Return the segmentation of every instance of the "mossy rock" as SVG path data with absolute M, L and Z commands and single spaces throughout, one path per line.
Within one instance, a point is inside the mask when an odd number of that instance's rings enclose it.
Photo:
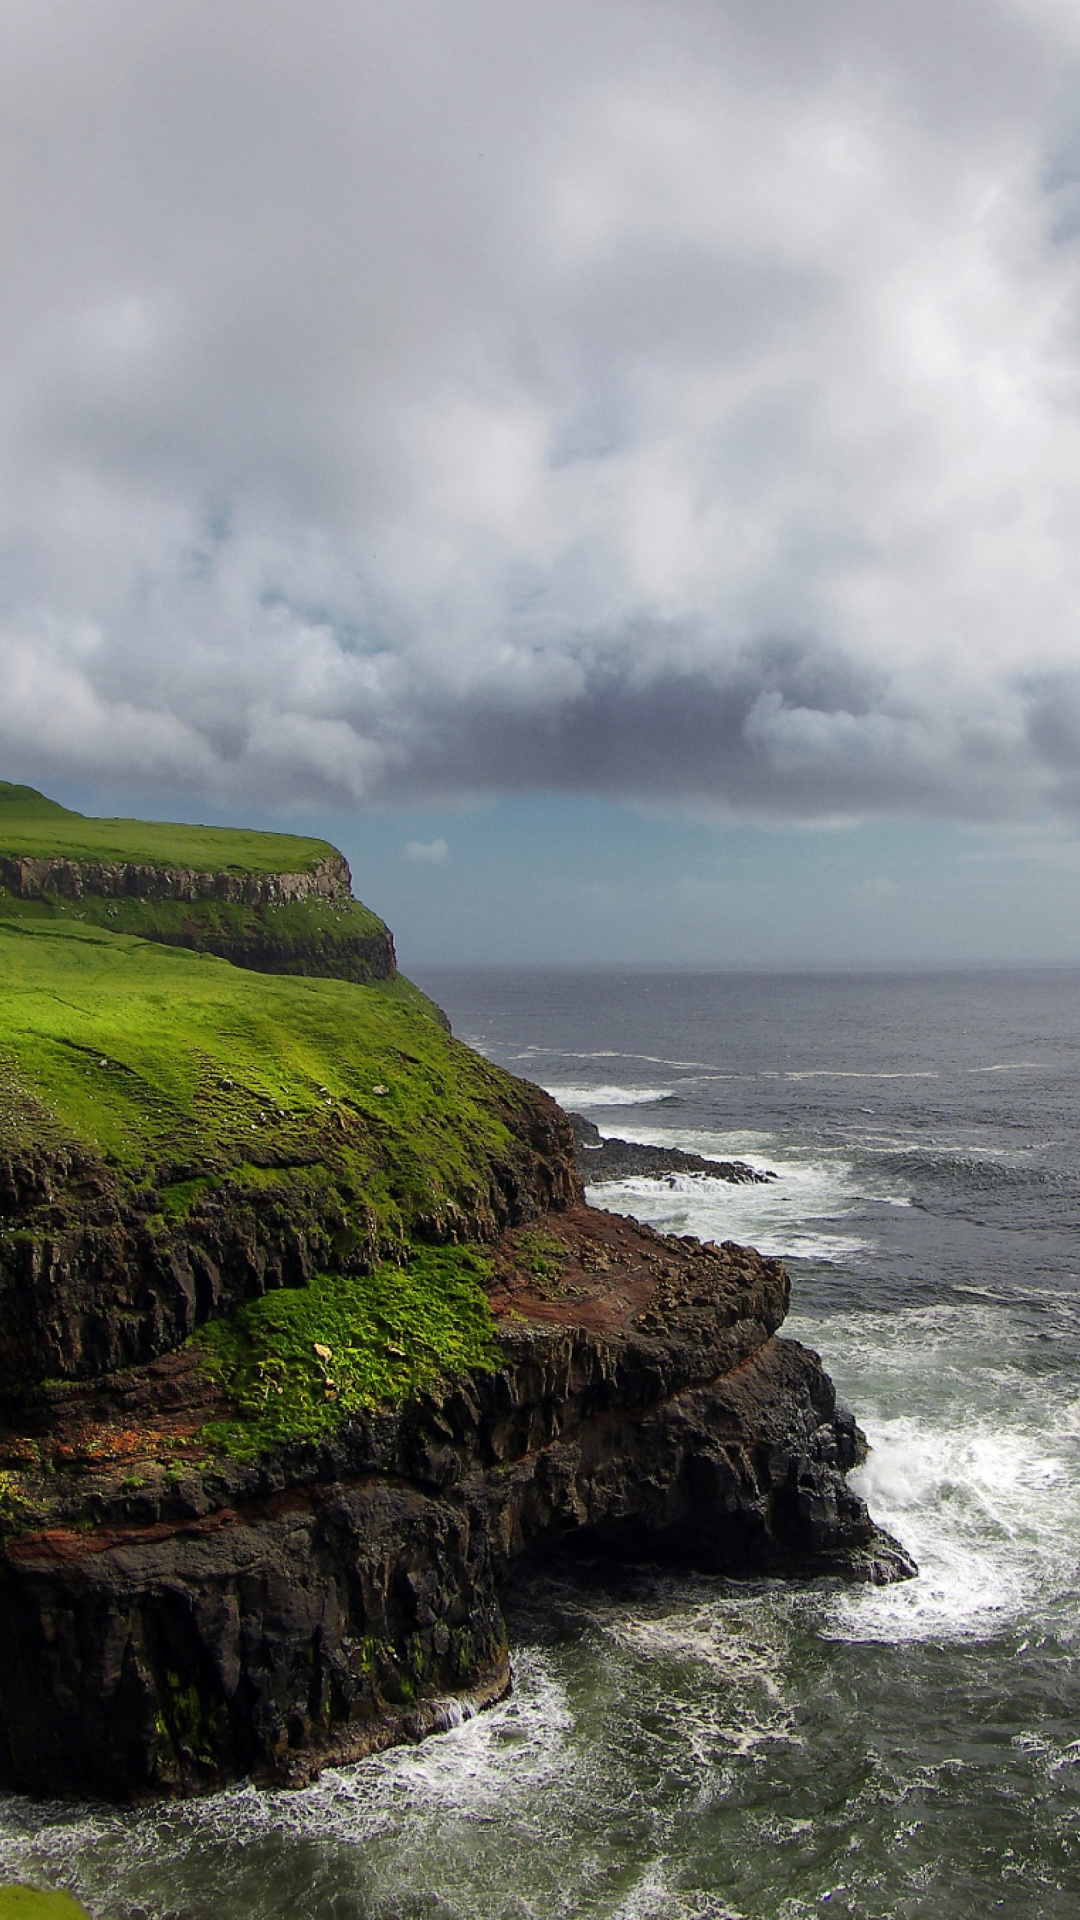
M 60 1891 L 44 1891 L 22 1885 L 0 1886 L 0 1920 L 90 1920 L 87 1910 L 68 1893 Z

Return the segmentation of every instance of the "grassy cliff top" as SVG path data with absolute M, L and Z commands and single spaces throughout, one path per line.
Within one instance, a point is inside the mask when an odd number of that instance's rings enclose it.
M 145 1291 L 167 1282 L 174 1257 L 258 1263 L 260 1246 L 301 1251 L 309 1280 L 241 1308 L 212 1306 L 219 1318 L 204 1330 L 205 1358 L 238 1410 L 213 1441 L 244 1458 L 289 1439 L 316 1439 L 362 1406 L 401 1399 L 438 1374 L 489 1363 L 491 1319 L 479 1246 L 530 1184 L 537 1105 L 543 1098 L 452 1038 L 432 1003 L 401 976 L 369 984 L 246 972 L 224 961 L 81 923 L 48 924 L 0 916 L 0 1340 L 17 1337 L 2 1316 L 31 1311 L 26 1276 L 51 1274 L 52 1316 L 71 1331 L 91 1290 L 96 1318 L 153 1322 Z M 102 1297 L 95 1245 L 106 1249 L 118 1235 L 121 1257 Z M 56 1372 L 56 1360 L 19 1363 L 22 1385 Z M 126 1279 L 127 1242 L 144 1264 Z M 332 1387 L 322 1357 L 333 1355 Z M 222 1267 L 231 1304 L 237 1291 Z
M 5 1087 L 31 1095 L 76 1140 L 129 1178 L 155 1181 L 213 1175 L 241 1162 L 293 1165 L 313 1129 L 357 1136 L 370 1163 L 371 1189 L 405 1182 L 419 1205 L 467 1174 L 471 1147 L 494 1145 L 501 1133 L 491 1096 L 514 1083 L 447 1035 L 431 1002 L 401 977 L 374 986 L 246 972 L 207 954 L 195 954 L 80 922 L 44 923 L 0 917 L 0 1132 L 18 1116 L 2 1097 Z
M 78 862 L 126 863 L 217 872 L 224 871 L 272 874 L 309 871 L 336 851 L 328 842 L 305 837 L 248 830 L 90 817 L 65 808 L 32 788 L 0 781 L 0 854 L 29 858 L 66 859 Z
M 214 1432 L 214 1444 L 245 1457 L 292 1439 L 316 1439 L 362 1407 L 401 1399 L 438 1375 L 490 1364 L 493 1351 L 484 1248 L 507 1219 L 526 1218 L 572 1179 L 572 1153 L 538 1093 L 453 1039 L 437 1007 L 395 971 L 389 933 L 360 903 L 299 902 L 249 909 L 229 900 L 19 899 L 0 893 L 0 1376 L 9 1395 L 51 1378 L 107 1372 L 176 1347 L 199 1325 L 203 1360 L 236 1412 Z M 81 818 L 27 789 L 0 787 L 0 848 L 64 857 L 287 870 L 333 850 L 320 841 Z M 365 940 L 378 951 L 364 975 Z

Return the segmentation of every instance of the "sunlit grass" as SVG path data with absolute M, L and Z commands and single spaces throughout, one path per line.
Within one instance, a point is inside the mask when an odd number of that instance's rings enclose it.
M 229 1319 L 210 1323 L 194 1337 L 210 1371 L 226 1389 L 237 1411 L 234 1418 L 205 1427 L 201 1439 L 243 1459 L 280 1445 L 321 1439 L 358 1411 L 401 1401 L 445 1375 L 494 1365 L 493 1320 L 484 1289 L 492 1264 L 477 1248 L 413 1248 L 406 1266 L 385 1266 L 360 1276 L 318 1276 L 307 1289 L 275 1292 L 251 1303 Z
M 306 872 L 335 851 L 327 842 L 306 837 L 243 830 L 87 817 L 62 807 L 32 789 L 0 781 L 0 852 L 18 856 L 185 867 L 200 870 L 270 873 Z

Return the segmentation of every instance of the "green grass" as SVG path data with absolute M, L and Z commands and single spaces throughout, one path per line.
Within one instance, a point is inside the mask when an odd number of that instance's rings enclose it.
M 385 933 L 385 923 L 367 907 L 355 900 L 343 908 L 317 898 L 272 906 L 251 906 L 209 898 L 195 903 L 165 899 L 139 899 L 132 896 L 103 897 L 88 894 L 75 898 L 17 898 L 0 891 L 0 915 L 6 921 L 18 920 L 45 930 L 73 923 L 99 926 L 108 932 L 127 933 L 168 944 L 185 945 L 190 937 L 217 937 L 233 941 L 264 939 L 299 942 L 332 941 Z
M 248 905 L 211 899 L 191 903 L 177 900 L 141 899 L 132 896 L 24 899 L 8 895 L 0 887 L 0 920 L 30 930 L 46 931 L 86 925 L 194 950 L 224 953 L 233 963 L 274 973 L 313 974 L 364 980 L 385 972 L 390 949 L 388 931 L 379 917 L 357 900 L 338 907 L 315 897 L 302 902 Z
M 567 1264 L 568 1257 L 566 1245 L 555 1235 L 543 1228 L 530 1227 L 518 1229 L 512 1237 L 512 1246 L 517 1260 L 533 1277 L 542 1288 L 557 1283 Z
M 492 1317 L 484 1289 L 492 1264 L 477 1248 L 413 1249 L 406 1267 L 384 1267 L 357 1277 L 318 1276 L 308 1288 L 271 1293 L 227 1319 L 208 1324 L 195 1337 L 208 1369 L 227 1391 L 236 1409 L 235 1418 L 206 1426 L 200 1438 L 217 1449 L 245 1460 L 282 1444 L 319 1440 L 359 1410 L 399 1402 L 445 1375 L 495 1365 Z
M 46 1892 L 20 1885 L 0 1886 L 0 1920 L 89 1920 L 86 1909 L 70 1895 L 61 1891 Z
M 159 867 L 173 866 L 204 871 L 236 871 L 261 873 L 306 872 L 335 851 L 327 841 L 291 835 L 178 824 L 88 817 L 62 807 L 32 789 L 0 781 L 0 852 L 20 857 L 61 858 L 77 861 L 135 863 Z
M 346 1200 L 361 1197 L 397 1235 L 448 1203 L 467 1206 L 510 1139 L 498 1113 L 515 1083 L 446 1034 L 430 1001 L 402 978 L 373 985 L 242 972 L 225 962 L 76 923 L 51 926 L 0 917 L 0 1136 L 26 1128 L 17 1093 L 31 1094 L 62 1128 L 133 1183 L 160 1187 L 230 1175 L 244 1182 L 279 1179 L 335 1180 Z
M 93 899 L 23 901 L 0 895 L 0 1161 L 9 1197 L 0 1230 L 0 1267 L 6 1284 L 87 1234 L 126 1219 L 163 1264 L 192 1247 L 292 1248 L 285 1270 L 310 1282 L 274 1291 L 199 1329 L 195 1343 L 234 1410 L 202 1436 L 214 1449 L 245 1458 L 287 1443 L 320 1438 L 363 1409 L 400 1401 L 452 1373 L 495 1364 L 494 1328 L 485 1290 L 491 1268 L 478 1243 L 493 1237 L 508 1200 L 534 1178 L 535 1093 L 452 1038 L 432 1002 L 400 976 L 363 985 L 347 979 L 248 970 L 172 943 L 185 934 L 185 902 Z M 327 850 L 322 843 L 123 822 L 84 821 L 36 795 L 0 785 L 0 849 L 45 852 L 154 861 L 286 869 Z M 317 949 L 385 930 L 362 905 L 339 910 L 316 902 L 267 910 L 275 935 Z M 267 932 L 249 908 L 201 901 L 198 932 L 238 940 Z M 17 1489 L 0 1485 L 0 1519 L 18 1522 Z M 532 1236 L 527 1250 L 544 1271 L 553 1256 L 544 1236 Z

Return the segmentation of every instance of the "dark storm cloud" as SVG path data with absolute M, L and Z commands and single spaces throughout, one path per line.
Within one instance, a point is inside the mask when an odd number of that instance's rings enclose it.
M 0 740 L 5 770 L 25 778 L 100 777 L 266 801 L 431 799 L 537 786 L 779 817 L 916 809 L 983 817 L 1080 804 L 1072 766 L 1080 570 L 1080 281 L 1072 72 L 1080 44 L 1076 11 L 1052 0 L 767 0 L 751 9 L 725 0 L 369 3 L 365 0 L 158 0 L 6 0 L 0 131 L 6 190 L 0 214 Z

